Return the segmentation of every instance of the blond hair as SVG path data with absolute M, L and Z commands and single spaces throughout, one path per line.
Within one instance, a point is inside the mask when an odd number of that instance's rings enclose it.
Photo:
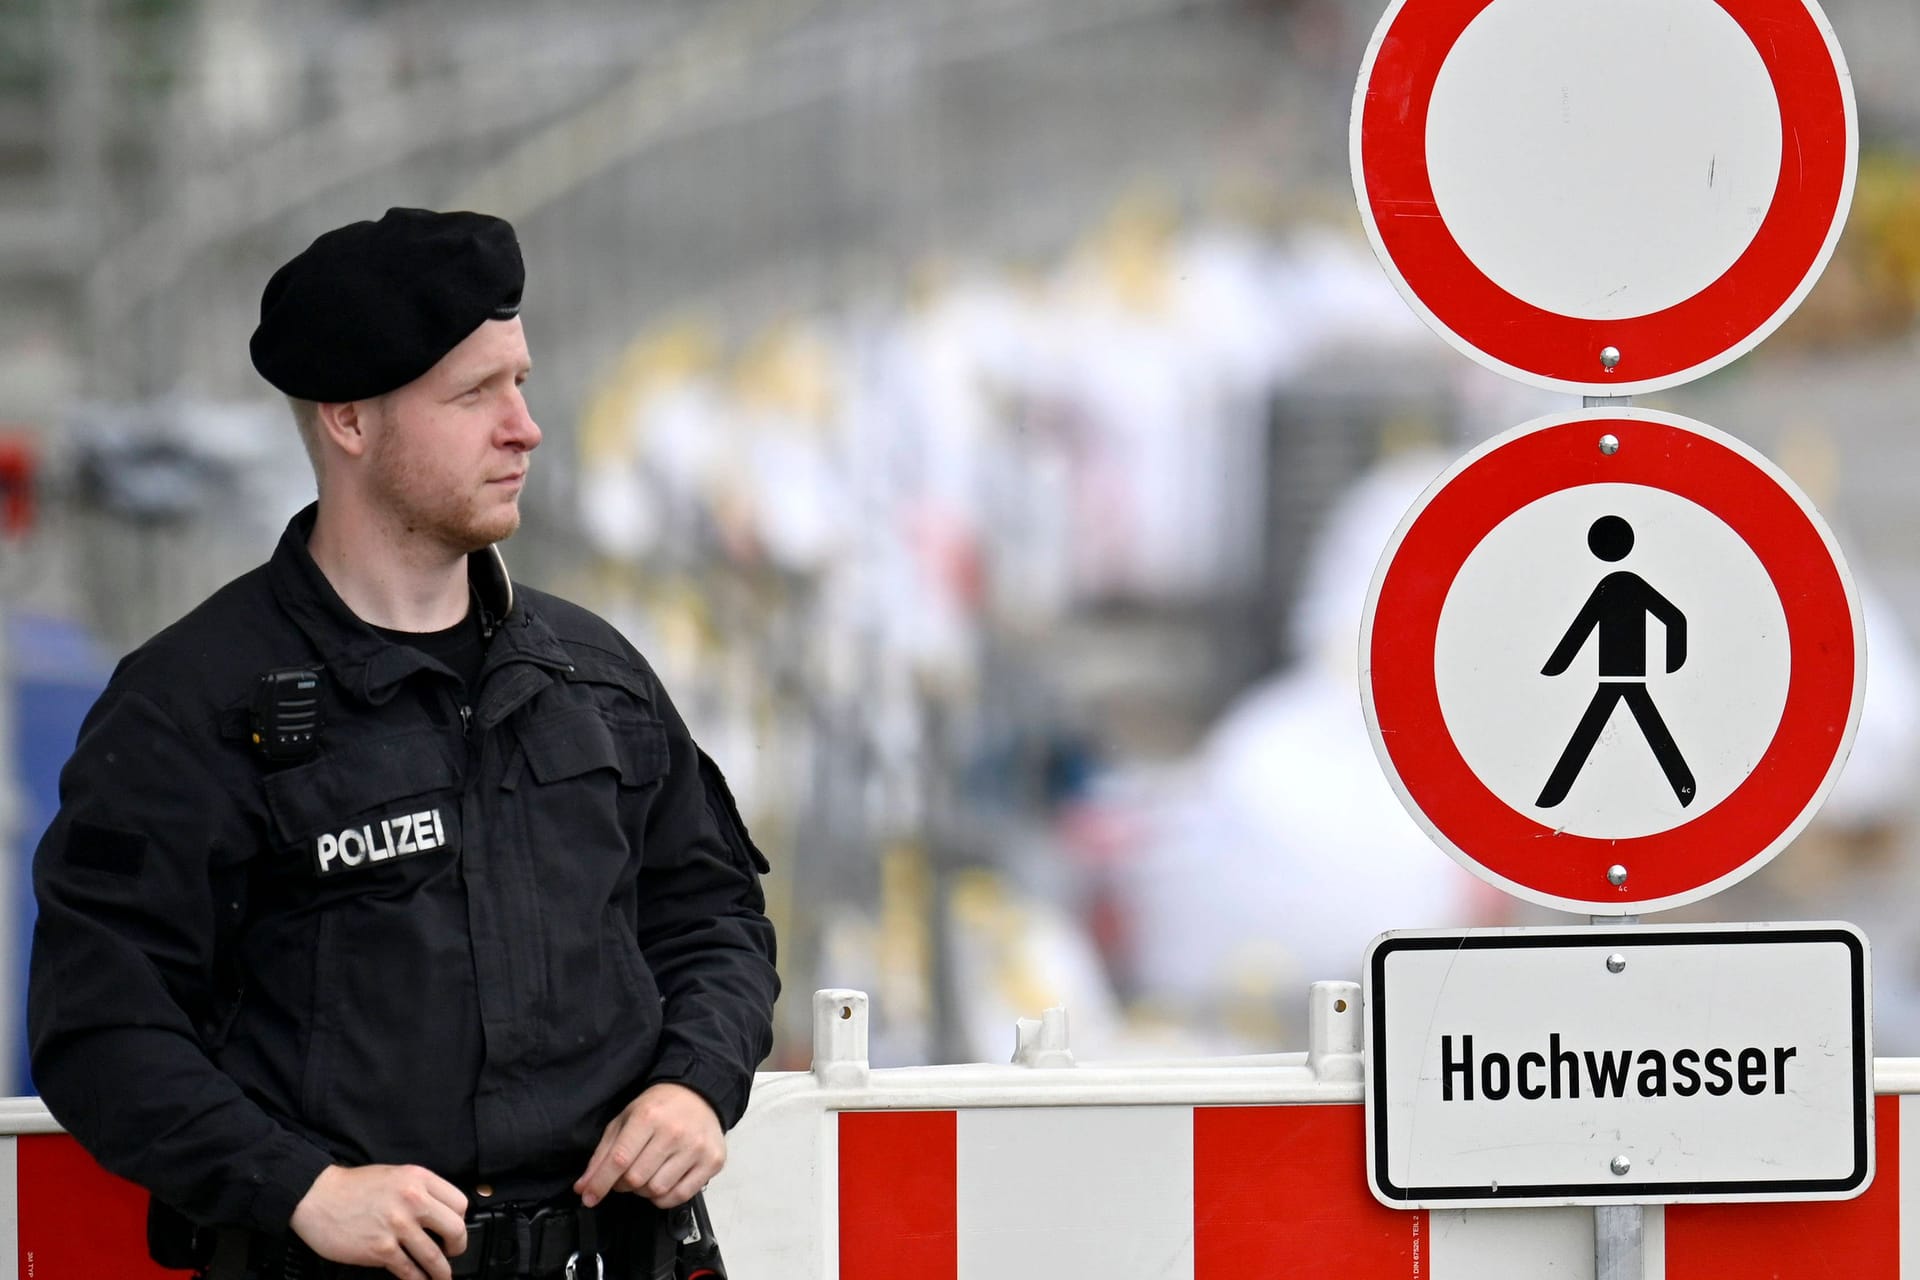
M 320 479 L 321 469 L 319 403 L 289 396 L 288 402 L 304 448 L 309 458 L 317 483 Z

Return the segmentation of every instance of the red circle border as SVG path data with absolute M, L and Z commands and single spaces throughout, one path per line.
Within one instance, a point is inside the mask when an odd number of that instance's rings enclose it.
M 1377 242 L 1404 284 L 1444 329 L 1497 364 L 1569 388 L 1604 394 L 1614 387 L 1648 390 L 1699 375 L 1779 320 L 1824 263 L 1850 191 L 1854 148 L 1851 107 L 1833 46 L 1805 0 L 1715 0 L 1747 34 L 1773 82 L 1781 111 L 1782 155 L 1773 201 L 1747 250 L 1716 281 L 1679 303 L 1647 315 L 1611 320 L 1570 317 L 1527 303 L 1495 283 L 1467 257 L 1440 215 L 1426 160 L 1426 132 L 1433 91 L 1441 68 L 1464 30 L 1494 0 L 1406 0 L 1381 39 L 1366 77 L 1356 165 Z M 1598 354 L 1610 345 L 1622 354 L 1614 370 L 1603 369 Z
M 1756 870 L 1812 812 L 1848 742 L 1858 702 L 1856 602 L 1838 555 L 1809 506 L 1770 472 L 1726 444 L 1672 420 L 1598 415 L 1524 428 L 1470 460 L 1428 496 L 1389 553 L 1368 614 L 1364 656 L 1376 748 L 1418 818 L 1472 868 L 1562 902 L 1617 911 L 1624 905 L 1689 902 L 1704 886 Z M 1787 619 L 1791 673 L 1782 718 L 1760 762 L 1727 799 L 1675 828 L 1637 838 L 1603 839 L 1559 832 L 1508 806 L 1475 775 L 1446 731 L 1433 660 L 1441 609 L 1462 564 L 1486 536 L 1514 511 L 1552 493 L 1599 482 L 1658 487 L 1706 508 L 1746 542 L 1770 575 Z M 1630 867 L 1629 884 L 1617 890 L 1604 877 L 1615 862 Z M 1621 441 L 1613 457 L 1600 454 L 1596 438 L 1609 431 Z

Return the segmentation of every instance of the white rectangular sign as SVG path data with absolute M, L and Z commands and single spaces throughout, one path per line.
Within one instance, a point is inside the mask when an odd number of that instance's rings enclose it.
M 1863 1192 L 1873 1176 L 1867 939 L 1851 925 L 1824 923 L 1398 932 L 1377 937 L 1368 949 L 1364 979 L 1369 1181 L 1376 1197 L 1392 1207 L 1843 1199 Z

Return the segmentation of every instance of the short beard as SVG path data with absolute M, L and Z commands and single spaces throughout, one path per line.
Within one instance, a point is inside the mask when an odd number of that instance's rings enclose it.
M 437 508 L 410 502 L 401 495 L 390 495 L 389 508 L 399 519 L 408 534 L 430 538 L 450 551 L 463 555 L 472 554 L 511 536 L 519 527 L 520 515 L 516 506 L 502 507 L 489 522 L 469 506 L 459 507 L 450 503 Z
M 424 487 L 414 469 L 394 462 L 390 455 L 392 436 L 383 434 L 374 446 L 371 469 L 382 505 L 409 537 L 428 537 L 452 553 L 463 555 L 472 554 L 513 535 L 522 521 L 517 503 L 506 504 L 487 516 L 482 515 L 473 499 L 463 501 L 445 493 L 424 501 L 417 495 Z

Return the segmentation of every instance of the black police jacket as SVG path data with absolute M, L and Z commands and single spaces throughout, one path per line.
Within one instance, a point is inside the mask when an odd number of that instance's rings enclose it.
M 606 1123 L 648 1084 L 676 1081 L 701 1093 L 730 1127 L 745 1109 L 754 1069 L 771 1047 L 774 941 L 756 871 L 765 870 L 716 768 L 697 748 L 648 664 L 605 621 L 548 594 L 512 588 L 491 551 L 469 559 L 492 633 L 476 694 L 419 650 L 390 642 L 352 616 L 306 552 L 314 508 L 294 518 L 270 563 L 240 578 L 124 660 L 88 717 L 61 780 L 61 808 L 38 850 L 28 1027 L 35 1079 L 51 1111 L 103 1164 L 198 1222 L 279 1230 L 326 1164 L 413 1163 L 506 1200 L 558 1194 L 580 1176 Z M 326 724 L 311 758 L 275 764 L 250 742 L 249 702 L 262 672 L 306 664 L 321 670 Z

